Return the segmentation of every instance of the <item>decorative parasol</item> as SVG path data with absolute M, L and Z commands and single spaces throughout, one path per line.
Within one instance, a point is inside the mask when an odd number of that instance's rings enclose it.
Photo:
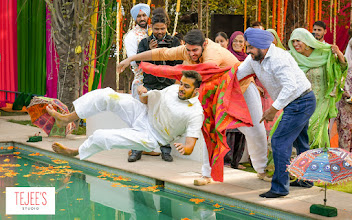
M 316 214 L 322 215 L 330 217 L 337 216 L 337 209 L 333 207 L 326 206 L 326 184 L 334 184 L 338 183 L 342 181 L 347 181 L 352 179 L 352 158 L 350 153 L 343 149 L 339 148 L 319 148 L 306 151 L 297 156 L 291 163 L 288 167 L 288 171 L 299 179 L 310 181 L 321 182 L 325 183 L 325 189 L 324 206 L 316 204 L 313 204 L 310 208 L 310 212 Z
M 31 118 L 32 123 L 42 129 L 47 134 L 50 136 L 63 137 L 72 132 L 75 128 L 75 124 L 71 123 L 64 127 L 59 128 L 55 122 L 55 118 L 54 118 L 47 113 L 46 108 L 47 105 L 50 104 L 54 107 L 56 111 L 60 112 L 62 114 L 68 114 L 69 112 L 67 106 L 57 99 L 50 98 L 44 97 L 34 97 L 31 102 L 27 109 L 29 114 Z

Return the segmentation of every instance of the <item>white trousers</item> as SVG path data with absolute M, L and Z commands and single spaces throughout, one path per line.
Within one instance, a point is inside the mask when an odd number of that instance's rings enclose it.
M 118 115 L 130 128 L 114 129 L 97 129 L 79 148 L 79 153 L 81 161 L 103 150 L 110 150 L 114 148 L 151 151 L 160 146 L 159 143 L 165 142 L 155 130 L 149 122 L 148 117 L 147 106 L 134 98 L 130 95 L 116 92 L 110 88 L 105 88 L 92 91 L 79 98 L 73 102 L 77 115 L 81 118 L 87 118 L 103 111 L 109 111 Z
M 263 173 L 267 163 L 267 150 L 268 148 L 267 143 L 267 139 L 265 127 L 263 122 L 259 124 L 259 122 L 262 117 L 263 113 L 261 100 L 259 92 L 254 83 L 251 83 L 243 95 L 247 104 L 253 123 L 253 127 L 239 127 L 238 130 L 244 134 L 246 139 L 248 151 L 254 168 L 258 173 Z M 203 156 L 202 176 L 210 177 L 211 169 L 209 161 L 208 153 L 206 145 L 204 143 Z

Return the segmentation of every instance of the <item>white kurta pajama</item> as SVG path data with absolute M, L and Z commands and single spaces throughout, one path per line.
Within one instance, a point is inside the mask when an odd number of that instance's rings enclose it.
M 135 99 L 131 95 L 116 92 L 110 88 L 95 90 L 86 94 L 73 102 L 76 113 L 80 118 L 87 118 L 103 111 L 110 111 L 118 115 L 122 120 L 126 122 L 129 128 L 117 129 L 100 129 L 95 131 L 79 148 L 79 154 L 81 160 L 88 158 L 94 154 L 104 150 L 110 150 L 114 148 L 151 151 L 160 146 L 168 144 L 177 139 L 185 133 L 187 137 L 199 138 L 201 134 L 201 129 L 203 122 L 203 110 L 198 100 L 198 96 L 187 100 L 180 100 L 178 97 L 178 91 L 179 85 L 173 85 L 161 90 L 152 90 L 147 93 L 148 97 L 148 106 Z
M 140 41 L 145 38 L 148 37 L 148 27 L 146 28 L 142 28 L 138 25 L 137 25 L 127 33 L 124 40 L 124 44 L 126 49 L 127 57 L 130 57 L 137 54 L 138 50 L 138 46 Z M 134 73 L 134 79 L 132 83 L 131 91 L 134 98 L 139 99 L 139 97 L 137 93 L 137 87 L 143 83 L 143 74 L 142 70 L 138 69 L 138 66 L 135 61 L 134 61 L 130 63 L 132 68 L 132 72 Z

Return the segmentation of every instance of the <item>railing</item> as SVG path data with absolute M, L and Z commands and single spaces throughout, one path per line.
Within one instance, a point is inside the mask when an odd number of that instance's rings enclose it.
M 5 92 L 5 101 L 8 101 L 7 97 L 8 99 L 8 93 L 15 93 L 15 100 L 19 94 L 23 92 L 10 91 L 6 90 L 0 90 L 0 92 Z M 34 96 L 43 96 L 41 95 L 31 94 Z

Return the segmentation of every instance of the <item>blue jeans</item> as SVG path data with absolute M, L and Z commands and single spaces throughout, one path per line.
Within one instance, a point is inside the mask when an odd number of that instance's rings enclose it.
M 272 183 L 270 191 L 277 194 L 284 195 L 289 194 L 289 175 L 286 170 L 288 165 L 290 164 L 290 159 L 292 152 L 292 145 L 297 149 L 297 155 L 309 149 L 309 140 L 307 132 L 310 118 L 314 112 L 316 107 L 316 100 L 313 92 L 312 91 L 307 94 L 298 98 L 285 107 L 282 118 L 271 140 L 275 170 L 272 180 Z

